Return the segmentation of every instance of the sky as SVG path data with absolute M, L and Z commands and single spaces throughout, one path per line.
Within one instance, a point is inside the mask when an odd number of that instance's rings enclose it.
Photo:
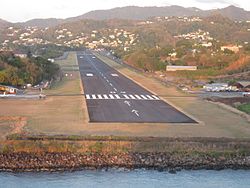
M 0 8 L 0 18 L 12 22 L 21 22 L 36 18 L 65 18 L 77 16 L 81 15 L 85 13 L 93 10 L 108 9 L 117 7 L 130 6 L 162 6 L 179 5 L 185 7 L 195 7 L 206 10 L 209 9 L 223 8 L 230 5 L 234 5 L 245 9 L 246 10 L 250 11 L 250 3 L 247 3 L 248 0 L 87 0 L 89 1 L 83 0 L 2 0 Z

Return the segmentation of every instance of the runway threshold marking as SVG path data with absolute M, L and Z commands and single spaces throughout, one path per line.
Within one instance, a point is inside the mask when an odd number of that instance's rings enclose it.
M 153 99 L 155 99 L 149 95 L 146 95 L 148 98 L 152 100 Z
M 116 98 L 119 99 L 120 99 L 120 96 L 119 95 L 115 95 Z
M 110 99 L 114 99 L 114 96 L 110 94 L 109 97 L 110 95 Z
M 160 99 L 156 96 L 154 95 L 153 95 L 152 96 L 152 97 L 158 100 Z
M 143 95 L 140 95 L 143 99 L 147 99 L 148 98 Z
M 123 95 L 126 99 L 130 99 L 127 95 Z
M 85 94 L 86 99 L 89 100 L 115 100 L 113 99 L 120 100 L 160 100 L 160 98 L 154 95 L 141 95 L 133 94 L 135 95 L 129 94 L 131 95 L 125 94 L 120 95 L 118 94 Z
M 142 99 L 139 95 L 135 95 L 136 98 L 138 99 Z

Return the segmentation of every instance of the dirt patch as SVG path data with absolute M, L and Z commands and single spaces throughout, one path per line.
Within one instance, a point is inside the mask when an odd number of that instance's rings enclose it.
M 3 116 L 5 117 L 0 117 L 0 126 L 8 126 L 11 131 L 10 130 L 10 134 L 22 133 L 23 129 L 27 124 L 27 119 L 26 117 L 14 116 Z
M 234 106 L 238 103 L 239 104 L 243 104 L 250 103 L 250 98 L 246 97 L 235 97 L 233 98 L 211 98 L 207 99 L 208 101 L 219 102 L 223 103 L 227 105 L 229 105 L 233 107 L 236 107 Z

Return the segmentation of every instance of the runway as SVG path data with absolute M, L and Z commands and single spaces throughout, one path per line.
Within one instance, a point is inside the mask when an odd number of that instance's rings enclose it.
M 89 114 L 90 122 L 108 122 L 131 123 L 197 123 L 195 121 L 186 115 L 160 99 L 159 97 L 140 86 L 111 67 L 106 64 L 96 57 L 88 50 L 77 53 L 77 57 L 83 86 Z

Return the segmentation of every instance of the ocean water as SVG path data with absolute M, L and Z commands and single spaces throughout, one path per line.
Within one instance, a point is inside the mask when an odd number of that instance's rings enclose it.
M 86 170 L 75 172 L 45 173 L 0 173 L 0 188 L 17 188 L 21 187 L 28 188 L 67 188 L 71 187 L 78 188 L 146 188 L 181 188 L 179 187 L 188 188 L 250 188 L 250 171 L 237 170 L 209 171 L 204 170 L 196 171 L 181 171 L 176 174 L 171 174 L 167 172 L 162 172 L 147 170 L 135 170 L 131 171 L 117 170 L 110 170 L 106 172 L 102 171 L 91 171 Z

